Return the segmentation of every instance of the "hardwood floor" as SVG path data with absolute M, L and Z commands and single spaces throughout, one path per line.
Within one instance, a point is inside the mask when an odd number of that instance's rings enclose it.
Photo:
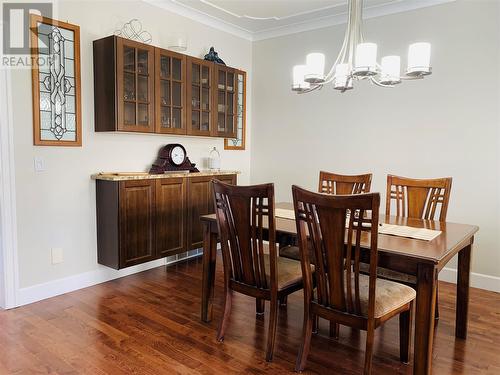
M 8 311 L 0 312 L 0 374 L 209 374 L 260 373 L 277 374 L 292 373 L 300 339 L 302 319 L 302 295 L 300 291 L 288 297 L 288 306 L 280 311 L 273 363 L 266 363 L 264 358 L 269 307 L 267 303 L 265 318 L 256 318 L 254 300 L 236 293 L 231 318 L 223 344 L 217 343 L 215 337 L 222 306 L 222 260 L 218 260 L 213 322 L 209 324 L 200 323 L 201 258 L 170 266 L 158 268 Z M 433 373 L 441 375 L 452 374 L 500 374 L 500 294 L 475 289 L 471 290 L 469 333 L 467 341 L 454 338 L 455 285 L 440 282 L 440 301 L 441 317 L 437 327 L 433 359 Z M 321 320 L 319 335 L 313 335 L 311 353 L 305 373 L 318 374 L 362 374 L 364 351 L 364 334 L 342 326 L 338 342 L 328 338 L 328 323 Z M 394 319 L 376 331 L 373 374 L 411 374 L 412 366 L 399 363 L 398 321 Z

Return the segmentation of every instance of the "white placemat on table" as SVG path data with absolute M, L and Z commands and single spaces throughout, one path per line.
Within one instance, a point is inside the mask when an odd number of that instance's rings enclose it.
M 290 209 L 275 208 L 275 216 L 277 217 L 295 220 L 295 214 L 294 210 Z
M 379 229 L 380 234 L 392 235 L 400 237 L 404 237 L 423 240 L 431 241 L 441 234 L 441 231 L 422 228 L 418 228 L 406 226 L 389 224 L 380 224 Z M 278 217 L 288 219 L 295 220 L 295 214 L 294 210 L 289 209 L 275 208 L 275 216 Z M 346 222 L 346 227 L 349 225 L 348 216 Z
M 441 234 L 441 231 L 428 229 L 424 228 L 418 228 L 406 226 L 399 225 L 385 224 L 385 223 L 380 225 L 379 229 L 379 233 L 382 234 L 392 235 L 401 237 L 405 237 L 422 240 L 431 241 Z

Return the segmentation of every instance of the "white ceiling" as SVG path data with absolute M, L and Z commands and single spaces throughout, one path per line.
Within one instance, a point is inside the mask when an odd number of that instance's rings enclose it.
M 347 0 L 143 0 L 149 3 L 233 34 L 252 40 L 259 40 L 344 23 L 347 19 Z M 364 14 L 366 18 L 401 12 L 453 1 L 456 0 L 364 0 Z

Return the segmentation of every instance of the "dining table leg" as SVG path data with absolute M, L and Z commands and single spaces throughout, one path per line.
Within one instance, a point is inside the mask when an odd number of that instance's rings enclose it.
M 430 375 L 432 366 L 432 356 L 434 331 L 435 303 L 438 270 L 434 264 L 418 264 L 417 279 L 417 293 L 416 302 L 415 325 L 414 354 L 414 375 Z
M 213 233 L 211 230 L 211 226 L 210 222 L 204 221 L 203 224 L 203 252 L 202 261 L 203 265 L 202 278 L 202 289 L 201 312 L 201 320 L 205 322 L 210 322 L 212 318 L 212 307 L 214 291 L 215 273 L 217 250 L 217 233 Z
M 456 310 L 456 325 L 455 334 L 457 338 L 466 339 L 467 333 L 469 299 L 470 268 L 471 264 L 471 253 L 472 245 L 469 245 L 461 250 L 458 255 L 458 264 L 457 287 Z

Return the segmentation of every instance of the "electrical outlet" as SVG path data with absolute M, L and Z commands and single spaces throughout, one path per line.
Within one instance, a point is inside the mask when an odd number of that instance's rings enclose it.
M 63 263 L 64 260 L 63 255 L 63 249 L 61 248 L 52 248 L 51 251 L 51 261 L 53 265 L 61 263 Z
M 45 162 L 43 158 L 41 157 L 35 157 L 34 160 L 34 170 L 37 172 L 41 172 L 45 171 Z

